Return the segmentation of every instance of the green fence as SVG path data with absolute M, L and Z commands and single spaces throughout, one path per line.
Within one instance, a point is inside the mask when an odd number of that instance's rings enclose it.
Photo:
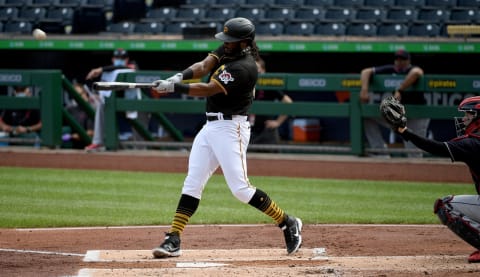
M 296 101 L 290 104 L 258 101 L 252 106 L 252 113 L 269 115 L 286 114 L 291 116 L 348 118 L 350 127 L 350 145 L 343 147 L 336 147 L 329 152 L 347 153 L 361 156 L 364 152 L 363 131 L 362 117 L 379 117 L 378 104 L 360 104 L 359 97 L 360 83 L 359 74 L 304 74 L 270 73 L 259 77 L 257 89 L 271 90 L 280 89 L 287 91 L 309 91 L 316 93 L 339 91 L 350 92 L 350 101 L 342 103 L 332 102 L 308 102 Z M 40 97 L 29 99 L 17 99 L 5 96 L 0 97 L 0 109 L 27 108 L 36 108 L 41 109 L 43 126 L 42 131 L 42 145 L 49 147 L 59 147 L 61 143 L 62 107 L 62 76 L 60 71 L 50 70 L 0 70 L 0 85 L 31 85 L 41 89 Z M 119 148 L 117 113 L 134 110 L 151 113 L 159 119 L 161 123 L 177 142 L 183 142 L 183 136 L 165 116 L 164 113 L 185 114 L 203 114 L 205 110 L 205 101 L 189 99 L 152 99 L 130 100 L 118 98 L 113 93 L 111 97 L 106 99 L 105 116 L 106 135 L 105 142 L 108 149 L 115 150 Z M 480 93 L 480 76 L 425 75 L 412 90 L 429 92 L 456 92 L 476 94 Z M 450 119 L 459 114 L 454 106 L 417 106 L 411 105 L 406 107 L 410 118 L 428 117 L 434 119 Z M 162 71 L 139 71 L 139 72 L 118 75 L 117 81 L 140 82 L 148 82 L 169 77 L 174 72 Z M 376 75 L 373 79 L 370 87 L 372 91 L 393 91 L 404 78 L 400 76 Z

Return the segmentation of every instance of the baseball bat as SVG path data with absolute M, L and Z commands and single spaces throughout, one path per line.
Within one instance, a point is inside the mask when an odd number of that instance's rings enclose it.
M 94 82 L 92 87 L 96 90 L 122 90 L 136 88 L 151 88 L 155 86 L 155 84 L 153 83 L 141 83 L 121 82 Z

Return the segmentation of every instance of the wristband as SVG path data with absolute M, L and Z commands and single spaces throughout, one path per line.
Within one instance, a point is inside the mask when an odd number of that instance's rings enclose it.
M 192 69 L 190 68 L 185 69 L 182 73 L 183 77 L 184 80 L 188 80 L 192 79 L 194 74 Z
M 188 94 L 189 92 L 190 85 L 188 84 L 179 83 L 175 83 L 174 86 L 174 92 L 184 94 Z

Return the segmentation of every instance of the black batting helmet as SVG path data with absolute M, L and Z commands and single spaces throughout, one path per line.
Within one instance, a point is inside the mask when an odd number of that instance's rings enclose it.
M 255 36 L 255 27 L 253 23 L 249 20 L 241 17 L 237 17 L 226 21 L 223 28 L 223 32 L 220 32 L 215 35 L 216 38 L 225 42 L 235 42 L 243 40 L 254 40 Z

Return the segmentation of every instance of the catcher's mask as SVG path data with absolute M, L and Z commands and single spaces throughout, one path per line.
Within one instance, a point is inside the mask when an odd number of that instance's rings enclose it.
M 225 42 L 236 42 L 244 40 L 248 40 L 253 41 L 255 37 L 255 27 L 253 23 L 249 20 L 241 17 L 237 17 L 226 21 L 223 28 L 223 32 L 219 32 L 214 37 Z
M 465 99 L 460 103 L 458 107 L 458 111 L 466 113 L 464 117 L 454 117 L 457 136 L 462 136 L 466 134 L 470 134 L 474 131 L 480 128 L 480 121 L 478 120 L 480 115 L 479 110 L 480 112 L 480 96 L 470 97 Z

